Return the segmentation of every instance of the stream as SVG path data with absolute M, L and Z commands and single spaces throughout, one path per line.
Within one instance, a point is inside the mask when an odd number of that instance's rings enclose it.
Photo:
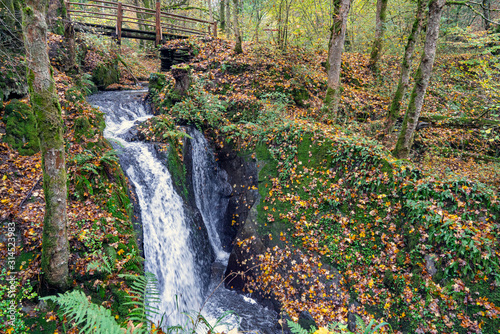
M 155 306 L 159 314 L 150 316 L 151 320 L 158 323 L 162 322 L 163 327 L 179 325 L 190 328 L 188 314 L 193 316 L 202 308 L 201 313 L 213 326 L 219 318 L 227 312 L 232 311 L 217 327 L 218 331 L 228 331 L 236 327 L 240 330 L 255 333 L 276 333 L 277 314 L 245 296 L 224 288 L 221 281 L 230 255 L 223 248 L 219 234 L 222 228 L 220 222 L 226 210 L 232 189 L 225 171 L 217 167 L 214 155 L 202 133 L 193 128 L 188 128 L 188 133 L 191 138 L 191 149 L 193 167 L 192 181 L 196 206 L 202 218 L 207 233 L 203 235 L 193 229 L 195 216 L 175 191 L 172 177 L 166 166 L 166 161 L 159 156 L 153 144 L 133 140 L 133 127 L 151 117 L 151 113 L 142 101 L 146 90 L 135 91 L 103 92 L 90 97 L 89 102 L 106 114 L 106 126 L 104 134 L 118 154 L 121 166 L 134 188 L 140 208 L 140 219 L 143 231 L 143 245 L 145 261 L 145 271 L 155 274 L 157 279 L 160 302 Z M 197 330 L 201 334 L 207 331 L 201 325 Z M 206 251 L 207 247 L 213 250 L 213 255 Z

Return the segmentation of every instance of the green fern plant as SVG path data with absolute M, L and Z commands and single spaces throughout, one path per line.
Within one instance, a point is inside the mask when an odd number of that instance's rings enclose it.
M 356 321 L 357 329 L 361 331 L 364 334 L 373 334 L 377 332 L 380 329 L 385 326 L 388 326 L 392 333 L 392 329 L 389 323 L 383 322 L 377 325 L 376 326 L 376 321 L 372 318 L 369 323 L 366 325 L 364 321 L 358 315 L 354 315 L 356 316 Z
M 117 151 L 114 149 L 113 149 L 105 152 L 101 158 L 99 159 L 101 163 L 106 163 L 110 165 L 112 165 L 119 162 L 119 159 L 117 155 Z
M 157 310 L 152 305 L 160 302 L 159 293 L 157 287 L 157 280 L 154 274 L 146 272 L 144 276 L 137 276 L 126 274 L 119 275 L 119 277 L 132 280 L 131 286 L 131 292 L 136 296 L 128 296 L 129 300 L 123 305 L 129 305 L 134 307 L 128 316 L 129 320 L 144 323 L 148 322 L 147 318 L 154 314 L 159 314 Z
M 287 320 L 289 328 L 290 326 L 290 331 L 294 334 L 308 334 L 313 333 L 317 330 L 316 329 L 315 327 L 312 327 L 309 331 L 301 327 L 301 325 L 290 320 Z
M 356 333 L 365 334 L 374 334 L 378 332 L 382 327 L 388 326 L 391 333 L 393 331 L 389 323 L 383 322 L 379 324 L 373 319 L 367 324 L 356 314 Z M 309 331 L 301 327 L 298 323 L 288 320 L 287 322 L 291 332 L 294 334 L 313 334 L 318 330 L 313 326 Z M 334 322 L 329 324 L 327 328 L 329 333 L 352 333 L 347 329 L 347 325 L 339 322 Z
M 67 316 L 70 321 L 74 321 L 74 326 L 78 328 L 80 333 L 85 334 L 103 333 L 116 334 L 123 334 L 124 330 L 116 322 L 110 311 L 102 306 L 94 304 L 88 300 L 86 295 L 82 291 L 74 290 L 63 294 L 59 294 L 56 296 L 51 296 L 40 298 L 43 300 L 49 300 L 57 303 L 60 307 L 63 314 Z
M 157 280 L 154 274 L 148 272 L 144 276 L 126 275 L 119 276 L 131 280 L 131 292 L 136 296 L 129 296 L 130 301 L 124 304 L 134 306 L 127 317 L 127 328 L 122 328 L 111 314 L 110 310 L 89 301 L 87 296 L 81 291 L 76 290 L 55 296 L 49 296 L 40 299 L 45 300 L 51 300 L 59 305 L 62 313 L 68 317 L 69 321 L 74 322 L 74 327 L 78 327 L 80 333 L 85 334 L 105 333 L 108 334 L 121 334 L 125 333 L 136 334 L 148 333 L 147 325 L 148 321 L 147 316 L 158 313 L 151 305 L 159 301 L 156 285 Z

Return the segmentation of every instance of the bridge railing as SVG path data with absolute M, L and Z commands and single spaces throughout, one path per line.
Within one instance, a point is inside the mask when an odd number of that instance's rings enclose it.
M 72 21 L 98 28 L 106 28 L 109 30 L 115 29 L 114 34 L 119 44 L 123 38 L 135 38 L 140 39 L 155 40 L 157 46 L 167 35 L 178 37 L 194 35 L 208 35 L 217 36 L 217 24 L 214 22 L 177 14 L 162 12 L 160 3 L 158 0 L 154 9 L 142 7 L 105 0 L 91 0 L 84 2 L 69 1 L 65 3 Z

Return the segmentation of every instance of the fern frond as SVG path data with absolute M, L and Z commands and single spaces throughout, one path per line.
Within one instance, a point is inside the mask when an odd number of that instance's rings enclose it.
M 56 296 L 49 296 L 40 299 L 45 300 L 50 300 L 60 305 L 62 311 L 69 319 L 75 323 L 75 327 L 79 327 L 79 332 L 83 334 L 107 333 L 112 334 L 124 334 L 126 331 L 119 326 L 109 310 L 99 305 L 89 302 L 86 295 L 80 291 L 75 290 Z
M 123 304 L 125 305 L 129 305 L 134 307 L 130 314 L 130 320 L 134 321 L 143 322 L 147 322 L 147 317 L 153 314 L 159 314 L 157 309 L 152 306 L 153 305 L 160 302 L 159 293 L 157 287 L 157 280 L 154 274 L 146 272 L 144 276 L 137 276 L 126 274 L 119 275 L 120 277 L 132 280 L 130 285 L 131 291 L 135 296 L 128 296 L 129 301 Z
M 290 320 L 287 320 L 288 326 L 290 327 L 290 331 L 294 334 L 309 334 L 307 330 L 303 328 L 297 323 L 294 322 Z
M 119 161 L 119 159 L 117 155 L 117 151 L 113 149 L 112 150 L 106 151 L 100 159 L 101 162 L 104 162 L 109 164 L 118 163 Z

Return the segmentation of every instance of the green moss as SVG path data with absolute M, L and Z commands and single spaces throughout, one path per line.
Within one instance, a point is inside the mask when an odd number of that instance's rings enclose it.
M 83 136 L 87 138 L 92 138 L 95 134 L 95 130 L 92 126 L 87 116 L 81 116 L 74 119 L 74 126 L 75 136 L 77 140 Z
M 3 140 L 15 149 L 22 155 L 32 155 L 36 153 L 40 150 L 35 117 L 30 107 L 26 104 L 17 100 L 13 100 L 5 107 L 5 111 L 3 121 L 6 125 L 6 134 Z
M 96 66 L 92 72 L 92 80 L 99 89 L 103 89 L 110 85 L 115 83 L 119 83 L 120 79 L 120 72 L 118 66 L 118 59 L 113 59 L 115 60 L 110 60 L 106 62 L 100 63 Z
M 188 200 L 187 176 L 187 172 L 185 166 L 178 155 L 175 146 L 177 144 L 171 141 L 169 147 L 167 158 L 167 165 L 168 169 L 171 174 L 173 182 L 177 189 L 178 193 L 182 196 L 184 200 Z
M 149 89 L 154 89 L 158 92 L 162 90 L 165 86 L 167 82 L 166 80 L 166 76 L 165 74 L 157 73 L 151 73 L 149 79 Z

